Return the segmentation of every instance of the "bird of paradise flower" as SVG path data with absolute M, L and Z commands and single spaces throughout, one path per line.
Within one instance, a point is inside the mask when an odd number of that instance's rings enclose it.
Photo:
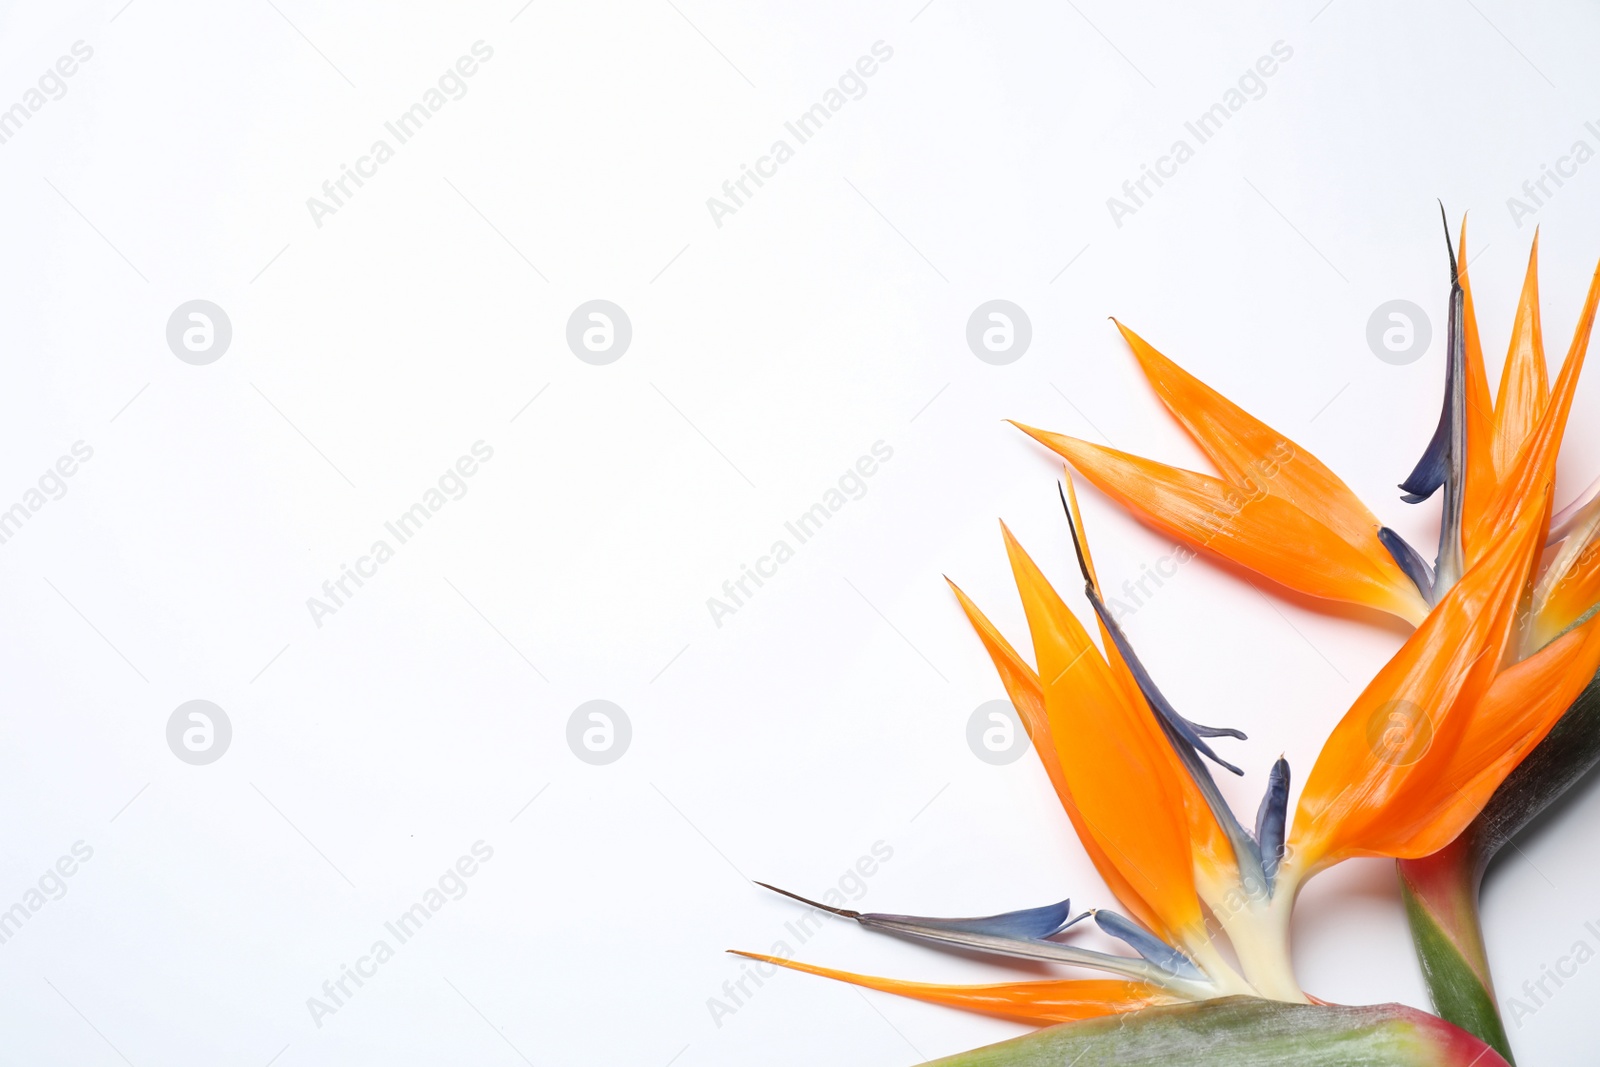
M 1293 974 L 1289 915 L 1306 880 L 1345 859 L 1361 856 L 1419 860 L 1441 852 L 1471 824 L 1504 780 L 1549 732 L 1600 668 L 1600 625 L 1591 622 L 1600 593 L 1600 484 L 1551 523 L 1554 468 L 1600 295 L 1597 269 L 1571 349 L 1553 388 L 1544 373 L 1534 260 L 1530 265 L 1498 398 L 1490 401 L 1466 275 L 1451 250 L 1452 289 L 1444 409 L 1429 448 L 1402 488 L 1414 503 L 1445 489 L 1439 549 L 1432 567 L 1313 455 L 1191 376 L 1126 327 L 1117 324 L 1160 399 L 1220 471 L 1219 478 L 1024 426 L 1023 431 L 1061 455 L 1098 489 L 1158 529 L 1304 594 L 1377 608 L 1417 627 L 1358 697 L 1323 745 L 1289 820 L 1290 768 L 1279 758 L 1251 828 L 1243 825 L 1218 791 L 1210 766 L 1241 774 L 1211 744 L 1238 731 L 1195 724 L 1172 707 L 1105 602 L 1069 472 L 1059 491 L 1100 640 L 1098 646 L 1007 528 L 1001 529 L 1031 634 L 1032 666 L 953 582 L 951 587 L 993 662 L 1079 840 L 1127 915 L 1101 908 L 1074 914 L 1069 902 L 975 918 L 950 919 L 858 912 L 812 904 L 873 929 L 941 946 L 1096 969 L 1118 977 L 946 986 L 866 976 L 750 952 L 751 958 L 892 993 L 1044 1025 L 1241 996 L 1295 1004 L 1313 1003 Z M 1073 928 L 1085 918 L 1133 950 L 1131 957 L 1072 945 Z M 1428 1032 L 1440 1055 L 1496 1056 L 1476 1040 L 1449 1028 Z M 1373 737 L 1400 708 L 1402 723 L 1426 725 L 1425 743 Z

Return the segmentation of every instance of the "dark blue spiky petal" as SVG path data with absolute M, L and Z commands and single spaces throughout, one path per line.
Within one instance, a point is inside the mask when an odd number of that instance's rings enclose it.
M 1187 744 L 1217 764 L 1237 775 L 1244 775 L 1242 769 L 1221 758 L 1203 739 L 1221 737 L 1247 740 L 1247 735 L 1238 729 L 1205 726 L 1194 722 L 1181 715 L 1165 697 L 1136 655 L 1121 628 L 1107 609 L 1089 571 L 1078 540 L 1078 533 L 1066 503 L 1064 489 L 1058 484 L 1071 530 L 1075 550 L 1090 601 L 1144 695 L 1164 724 L 1169 724 Z
M 1288 798 L 1290 786 L 1290 767 L 1285 758 L 1280 757 L 1270 770 L 1267 787 L 1256 817 L 1255 835 L 1269 891 L 1273 888 L 1277 869 L 1285 853 L 1285 842 Z
M 932 918 L 880 913 L 866 913 L 866 917 L 883 922 L 910 922 L 954 932 L 966 932 L 998 937 L 1026 939 L 1043 939 L 1057 933 L 1070 923 L 1071 913 L 1070 899 L 1054 904 L 979 917 L 957 918 Z
M 1135 959 L 1064 944 L 1049 939 L 1079 920 L 1068 917 L 1070 910 L 1068 902 L 990 916 L 971 918 L 937 918 L 881 913 L 863 913 L 817 902 L 759 881 L 761 886 L 809 906 L 855 921 L 866 928 L 941 947 L 1093 968 L 1145 981 L 1160 981 L 1169 976 L 1192 981 L 1207 981 L 1205 974 L 1166 970 L 1145 958 Z
M 1427 501 L 1447 481 L 1450 466 L 1449 459 L 1450 431 L 1449 418 L 1452 402 L 1447 385 L 1447 391 L 1440 420 L 1423 454 L 1410 474 L 1399 486 L 1402 491 L 1402 500 L 1413 504 Z
M 1097 926 L 1103 931 L 1129 945 L 1141 956 L 1167 973 L 1190 979 L 1202 979 L 1204 975 L 1189 957 L 1134 922 L 1115 912 L 1101 909 L 1092 913 Z
M 1404 573 L 1413 583 L 1426 601 L 1430 604 L 1434 603 L 1433 591 L 1434 577 L 1432 570 L 1422 556 L 1399 533 L 1384 525 L 1378 531 L 1378 538 Z
M 1455 353 L 1447 351 L 1447 371 L 1446 388 L 1440 416 L 1434 432 L 1422 456 L 1409 476 L 1399 486 L 1404 492 L 1402 499 L 1408 503 L 1419 503 L 1428 499 L 1449 480 L 1451 472 L 1453 425 L 1456 408 L 1456 377 L 1453 366 Z M 1452 303 L 1451 312 L 1454 317 L 1455 294 L 1462 292 L 1459 282 L 1459 272 L 1446 217 L 1445 230 L 1451 271 Z
M 1256 841 L 1245 831 L 1218 789 L 1210 770 L 1201 758 L 1202 754 L 1236 774 L 1243 775 L 1242 769 L 1223 760 L 1202 740 L 1202 736 L 1229 736 L 1245 740 L 1245 735 L 1239 730 L 1199 727 L 1179 714 L 1161 692 L 1138 657 L 1120 626 L 1106 606 L 1088 567 L 1071 507 L 1067 504 L 1064 488 L 1058 484 L 1077 558 L 1085 583 L 1085 593 L 1108 635 L 1140 689 L 1164 734 L 1232 846 L 1241 880 L 1248 890 L 1266 892 L 1267 886 Z
M 1433 599 L 1437 599 L 1463 575 L 1464 561 L 1461 535 L 1466 457 L 1466 362 L 1464 333 L 1465 293 L 1460 283 L 1459 268 L 1446 217 L 1444 224 L 1451 275 L 1451 285 L 1447 338 L 1446 385 L 1440 418 L 1429 444 L 1416 468 L 1401 486 L 1406 502 L 1416 503 L 1429 498 L 1441 485 L 1444 489 L 1439 545 L 1432 581 Z

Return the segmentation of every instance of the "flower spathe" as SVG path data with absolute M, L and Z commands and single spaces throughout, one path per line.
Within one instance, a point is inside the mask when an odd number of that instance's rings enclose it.
M 1182 369 L 1121 323 L 1116 323 L 1157 395 L 1222 474 L 1218 477 L 1174 467 L 1063 435 L 1018 424 L 1019 428 L 1064 458 L 1097 488 L 1159 529 L 1310 596 L 1370 606 L 1418 623 L 1429 606 L 1378 536 L 1381 524 L 1351 490 L 1309 451 L 1267 426 Z

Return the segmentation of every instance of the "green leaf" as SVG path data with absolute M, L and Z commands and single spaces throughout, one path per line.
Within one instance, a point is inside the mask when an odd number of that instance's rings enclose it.
M 1124 1015 L 1064 1024 L 935 1062 L 940 1067 L 1270 1067 L 1506 1067 L 1504 1059 L 1477 1039 L 1429 1014 L 1396 1004 L 1360 1007 L 1291 1004 L 1245 997 L 1233 997 L 1192 1004 L 1153 1008 Z

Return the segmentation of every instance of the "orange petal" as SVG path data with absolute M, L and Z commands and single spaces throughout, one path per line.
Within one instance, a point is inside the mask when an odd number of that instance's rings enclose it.
M 1496 472 L 1503 478 L 1510 473 L 1525 443 L 1533 432 L 1549 398 L 1549 385 L 1543 346 L 1539 309 L 1537 270 L 1538 235 L 1536 230 L 1532 244 L 1523 288 L 1513 326 L 1511 342 L 1503 369 L 1495 409 L 1495 429 L 1492 452 Z
M 1034 747 L 1083 847 L 1110 890 L 1141 923 L 1155 930 L 1163 926 L 1160 918 L 1126 880 L 1084 821 L 1065 778 L 1050 729 L 1042 688 L 1037 675 L 962 590 L 951 581 L 951 587 L 993 661 L 1011 700 L 1026 728 Z
M 1086 830 L 1132 891 L 1156 915 L 1155 932 L 1182 939 L 1201 923 L 1183 793 L 1170 748 L 1147 704 L 1130 704 L 1103 657 L 1073 614 L 1007 529 L 1005 541 L 1030 628 L 1052 736 L 1065 778 Z
M 1316 597 L 1366 605 L 1418 623 L 1427 613 L 1427 604 L 1380 544 L 1381 558 L 1359 551 L 1322 523 L 1283 498 L 1260 491 L 1249 492 L 1214 477 L 1166 465 L 1062 435 L 1018 425 L 1020 429 L 1064 457 L 1092 483 L 1123 506 L 1166 533 L 1260 573 L 1285 586 Z
M 947 583 L 955 594 L 969 622 L 977 633 L 997 671 L 1008 696 L 1017 712 L 1060 800 L 1087 848 L 1095 848 L 1094 843 L 1078 825 L 1081 820 L 1061 768 L 1044 703 L 1044 695 L 1037 674 L 962 590 L 947 578 Z M 1096 867 L 1104 873 L 1109 864 L 1096 860 Z
M 1473 711 L 1492 682 L 1514 620 L 1515 611 L 1541 532 L 1535 514 L 1546 505 L 1543 497 L 1531 504 L 1520 525 L 1457 583 L 1357 699 L 1327 740 L 1304 786 L 1294 822 L 1292 846 L 1301 875 L 1348 857 L 1412 855 L 1412 843 L 1436 813 L 1425 790 L 1452 761 L 1467 733 Z
M 1247 493 L 1263 492 L 1283 499 L 1314 518 L 1358 550 L 1385 560 L 1388 554 L 1375 535 L 1380 523 L 1358 497 L 1310 452 L 1258 420 L 1170 360 L 1118 321 L 1117 327 L 1139 361 L 1144 374 L 1163 403 L 1217 467 L 1223 479 Z
M 1044 704 L 1043 694 L 1037 674 L 1022 658 L 983 613 L 955 583 L 947 578 L 947 583 L 955 594 L 969 622 L 977 633 L 996 668 L 1006 692 L 1016 709 L 1053 782 L 1059 778 L 1059 764 L 1054 757 L 1054 748 Z
M 1509 475 L 1503 477 L 1492 502 L 1475 528 L 1462 530 L 1470 558 L 1483 553 L 1502 538 L 1530 496 L 1543 493 L 1554 481 L 1557 455 L 1562 441 L 1573 398 L 1585 359 L 1588 344 L 1600 299 L 1600 266 L 1597 266 L 1571 345 L 1548 401 Z
M 1238 881 L 1237 861 L 1228 838 L 1195 782 L 1169 747 L 1174 779 L 1180 783 L 1196 869 L 1197 887 L 1208 903 L 1217 904 Z M 1148 701 L 1104 624 L 1097 616 L 1101 640 L 1109 668 L 1123 690 L 1124 698 L 1131 706 L 1143 708 Z M 1072 523 L 1079 533 L 1077 544 L 1091 582 L 1100 589 L 1087 534 L 1070 471 L 1063 468 L 1064 495 Z
M 756 953 L 734 952 L 740 956 L 889 993 L 956 1008 L 980 1012 L 1042 1026 L 1128 1012 L 1154 1005 L 1180 1003 L 1179 999 L 1150 984 L 1121 980 L 1056 980 L 973 985 L 953 985 L 912 982 L 856 974 Z
M 1591 540 L 1584 546 L 1564 575 L 1554 582 L 1538 611 L 1534 624 L 1532 645 L 1540 648 L 1584 617 L 1600 602 L 1600 542 Z
M 1401 858 L 1414 858 L 1434 854 L 1455 839 L 1482 810 L 1495 790 L 1544 738 L 1600 669 L 1600 626 L 1593 622 L 1569 633 L 1497 677 L 1473 713 L 1456 754 L 1425 793 L 1414 801 L 1420 809 L 1432 804 L 1435 812 L 1426 819 L 1426 829 L 1412 838 Z
M 1461 224 L 1458 256 L 1459 280 L 1464 296 L 1463 326 L 1466 392 L 1465 403 L 1467 457 L 1463 498 L 1463 527 L 1470 530 L 1481 520 L 1499 484 L 1493 457 L 1495 421 L 1467 271 L 1466 217 Z M 1470 566 L 1477 560 L 1468 554 L 1466 564 Z

